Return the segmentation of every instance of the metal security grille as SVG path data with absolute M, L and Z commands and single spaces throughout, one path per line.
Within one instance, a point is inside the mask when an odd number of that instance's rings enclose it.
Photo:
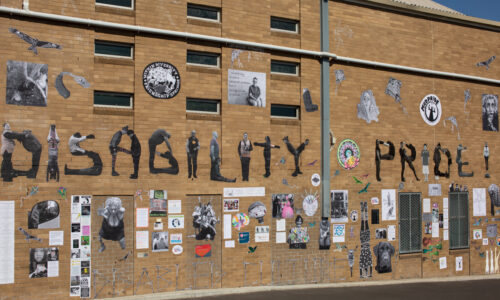
M 412 253 L 421 251 L 421 193 L 399 193 L 399 218 L 400 242 L 399 249 L 400 253 Z
M 469 234 L 468 215 L 469 211 L 468 204 L 468 192 L 453 192 L 449 194 L 449 227 L 450 249 L 454 249 L 469 248 Z

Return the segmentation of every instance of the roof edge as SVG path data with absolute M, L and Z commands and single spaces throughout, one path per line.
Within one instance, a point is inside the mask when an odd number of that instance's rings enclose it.
M 500 32 L 500 22 L 474 17 L 467 16 L 459 13 L 455 13 L 429 8 L 397 2 L 390 0 L 329 0 L 335 2 L 342 2 L 371 7 L 380 8 L 413 15 L 422 16 L 454 23 L 461 25 L 470 26 L 493 31 Z

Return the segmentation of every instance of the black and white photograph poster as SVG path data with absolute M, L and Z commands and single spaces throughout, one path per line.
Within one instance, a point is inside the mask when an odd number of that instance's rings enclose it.
M 253 72 L 240 70 L 228 69 L 228 103 L 231 104 L 246 105 L 260 107 L 266 107 L 266 73 Z
M 7 78 L 6 101 L 7 104 L 27 106 L 47 106 L 48 78 L 48 65 L 44 64 L 40 64 L 21 61 L 7 61 Z
M 143 85 L 147 93 L 151 95 L 152 97 L 162 99 L 168 99 L 172 98 L 176 96 L 180 90 L 181 86 L 181 80 L 179 72 L 176 67 L 171 64 L 167 62 L 155 62 L 150 64 L 144 69 L 143 74 Z
M 482 113 L 483 131 L 498 131 L 498 95 L 488 94 L 482 94 Z
M 57 248 L 30 248 L 30 259 L 29 278 L 55 277 L 59 277 L 59 252 Z
M 168 232 L 152 232 L 152 251 L 155 252 L 161 252 L 168 251 L 169 247 Z
M 330 194 L 331 200 L 331 222 L 334 223 L 344 222 L 348 222 L 348 190 L 332 190 Z
M 382 221 L 387 221 L 396 220 L 396 190 L 392 189 L 383 189 L 381 193 L 382 211 Z
M 59 206 L 57 202 L 52 200 L 47 200 L 45 201 L 39 202 L 33 206 L 33 208 L 28 213 L 28 229 L 37 229 L 60 228 L 60 217 L 59 215 L 60 211 Z

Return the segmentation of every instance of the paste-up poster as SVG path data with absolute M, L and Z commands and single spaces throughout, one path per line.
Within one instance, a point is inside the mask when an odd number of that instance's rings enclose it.
M 169 241 L 168 232 L 152 232 L 152 252 L 161 252 L 168 251 L 169 249 Z
M 331 208 L 331 223 L 338 222 L 348 222 L 348 190 L 333 190 L 330 192 Z
M 184 227 L 184 215 L 169 215 L 168 218 L 168 228 L 171 229 L 183 229 Z
M 447 258 L 445 257 L 440 257 L 439 259 L 439 263 L 440 269 L 446 269 L 447 267 Z
M 345 242 L 345 224 L 333 224 L 332 237 L 332 241 L 335 243 L 341 242 Z
M 14 269 L 15 237 L 15 201 L 0 201 L 0 253 L 3 255 L 0 255 L 0 284 L 9 284 L 14 283 Z
M 48 64 L 40 64 L 22 61 L 9 61 L 7 63 L 7 80 L 6 103 L 9 104 L 25 106 L 47 106 L 48 80 Z
M 165 190 L 150 190 L 150 216 L 153 217 L 157 217 L 166 216 L 167 214 L 167 191 Z
M 255 229 L 255 242 L 269 242 L 269 226 L 256 226 Z
M 30 257 L 29 278 L 55 277 L 59 277 L 59 253 L 58 248 L 30 248 Z
M 253 72 L 240 70 L 228 69 L 228 103 L 231 104 L 245 105 L 259 107 L 266 107 L 266 73 Z
M 457 273 L 459 271 L 463 271 L 463 258 L 461 255 L 460 257 L 456 257 L 455 259 L 456 263 L 456 269 Z
M 71 212 L 72 216 L 71 229 L 71 253 L 70 286 L 70 296 L 85 298 L 90 298 L 91 278 L 91 272 L 90 268 L 91 256 L 91 240 L 90 236 L 91 228 L 91 196 L 85 195 L 73 195 L 71 198 Z
M 482 188 L 474 188 L 473 191 L 473 216 L 486 216 L 486 189 Z
M 383 189 L 381 193 L 382 194 L 381 198 L 382 206 L 382 221 L 387 221 L 396 220 L 396 191 L 393 189 Z

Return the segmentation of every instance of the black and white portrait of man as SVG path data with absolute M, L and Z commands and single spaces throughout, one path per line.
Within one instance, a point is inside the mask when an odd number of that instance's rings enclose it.
M 160 252 L 167 251 L 169 250 L 168 241 L 168 232 L 153 232 L 152 235 L 152 251 L 155 252 Z
M 378 122 L 378 116 L 380 113 L 375 100 L 372 90 L 366 90 L 361 93 L 360 103 L 357 104 L 357 115 L 359 119 L 362 119 L 369 123 L 372 121 Z
M 488 94 L 482 94 L 482 111 L 483 131 L 498 131 L 498 95 Z
M 126 244 L 125 244 L 124 221 L 125 208 L 122 206 L 122 202 L 120 198 L 116 197 L 110 197 L 106 199 L 104 208 L 98 208 L 98 215 L 103 217 L 102 224 L 101 228 L 99 232 L 99 239 L 101 246 L 99 252 L 103 252 L 106 248 L 103 239 L 114 241 L 118 241 L 120 245 L 121 249 L 125 249 Z
M 48 73 L 48 65 L 44 64 L 40 64 L 21 61 L 7 61 L 7 80 L 6 103 L 9 104 L 27 106 L 47 106 Z
M 234 104 L 245 105 L 257 107 L 266 107 L 266 74 L 264 73 L 253 72 L 229 69 L 228 72 L 228 104 Z

